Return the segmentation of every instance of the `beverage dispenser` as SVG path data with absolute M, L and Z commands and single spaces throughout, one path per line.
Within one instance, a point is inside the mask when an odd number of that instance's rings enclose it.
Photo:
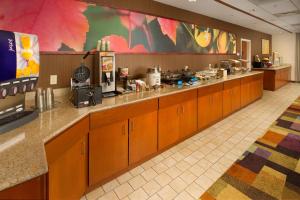
M 38 112 L 34 110 L 25 110 L 25 93 L 32 91 L 37 83 L 39 75 L 39 48 L 37 36 L 29 34 L 14 32 L 0 30 L 0 133 L 2 133 L 22 125 L 25 123 L 30 121 L 38 116 Z
M 97 52 L 96 55 L 96 63 L 95 68 L 96 66 L 95 73 L 95 82 L 100 84 L 99 85 L 102 87 L 102 91 L 103 97 L 107 97 L 116 96 L 116 76 L 115 57 L 115 53 L 113 52 Z

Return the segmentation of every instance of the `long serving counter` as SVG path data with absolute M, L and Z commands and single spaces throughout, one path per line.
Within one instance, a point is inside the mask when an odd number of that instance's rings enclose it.
M 161 98 L 166 96 L 173 95 L 197 89 L 199 97 L 200 88 L 204 88 L 212 85 L 224 83 L 224 95 L 233 94 L 225 90 L 225 82 L 226 83 L 232 80 L 244 80 L 241 78 L 245 78 L 245 84 L 247 84 L 247 77 L 262 74 L 262 72 L 253 71 L 244 74 L 236 75 L 231 75 L 226 78 L 210 81 L 205 84 L 201 84 L 192 86 L 185 86 L 181 88 L 169 86 L 153 91 L 148 91 L 117 96 L 115 97 L 103 99 L 103 103 L 97 106 L 78 109 L 74 108 L 67 98 L 62 98 L 55 109 L 40 114 L 40 116 L 35 120 L 26 125 L 1 135 L 0 136 L 0 191 L 32 179 L 48 172 L 49 163 L 49 158 L 46 157 L 45 144 L 50 142 L 70 127 L 91 114 L 100 112 L 123 106 L 139 103 L 148 100 Z M 259 91 L 258 96 L 262 95 L 260 86 L 256 85 Z M 225 99 L 222 105 L 226 106 Z M 228 83 L 226 87 L 231 87 Z M 242 85 L 240 90 L 243 91 Z M 249 90 L 248 94 L 252 94 Z M 242 84 L 243 81 L 238 82 Z

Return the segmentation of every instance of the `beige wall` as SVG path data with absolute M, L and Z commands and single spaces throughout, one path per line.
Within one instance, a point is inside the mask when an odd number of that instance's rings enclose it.
M 272 50 L 278 52 L 281 58 L 282 56 L 283 58 L 283 63 L 287 63 L 292 65 L 291 75 L 291 79 L 294 80 L 295 80 L 295 66 L 296 46 L 296 35 L 295 33 L 289 34 L 291 33 L 284 33 L 282 34 L 272 35 Z

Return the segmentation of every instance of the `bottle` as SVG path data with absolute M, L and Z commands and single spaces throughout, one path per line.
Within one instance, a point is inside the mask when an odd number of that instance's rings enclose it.
M 106 49 L 106 41 L 105 40 L 101 40 L 101 50 L 103 53 Z
M 106 51 L 110 51 L 110 41 L 106 41 L 106 46 L 105 44 L 106 48 Z
M 97 45 L 97 51 L 100 51 L 101 49 L 101 40 L 98 40 Z

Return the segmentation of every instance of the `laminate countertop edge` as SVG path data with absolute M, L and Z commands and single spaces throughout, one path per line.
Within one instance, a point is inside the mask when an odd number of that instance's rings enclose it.
M 101 104 L 91 107 L 76 109 L 67 98 L 58 99 L 57 107 L 52 110 L 41 113 L 39 117 L 31 122 L 23 126 L 9 132 L 0 135 L 0 191 L 37 177 L 48 172 L 48 167 L 44 145 L 64 131 L 82 119 L 88 116 L 92 113 L 127 105 L 161 97 L 175 94 L 232 80 L 263 73 L 258 71 L 253 71 L 243 74 L 235 75 L 231 75 L 226 78 L 219 79 L 202 84 L 190 86 L 185 86 L 181 88 L 171 86 L 167 86 L 162 89 L 128 94 L 110 98 L 105 98 Z
M 284 65 L 274 67 L 266 68 L 253 68 L 254 71 L 276 71 L 287 68 L 289 68 L 292 66 L 289 64 L 282 64 Z

